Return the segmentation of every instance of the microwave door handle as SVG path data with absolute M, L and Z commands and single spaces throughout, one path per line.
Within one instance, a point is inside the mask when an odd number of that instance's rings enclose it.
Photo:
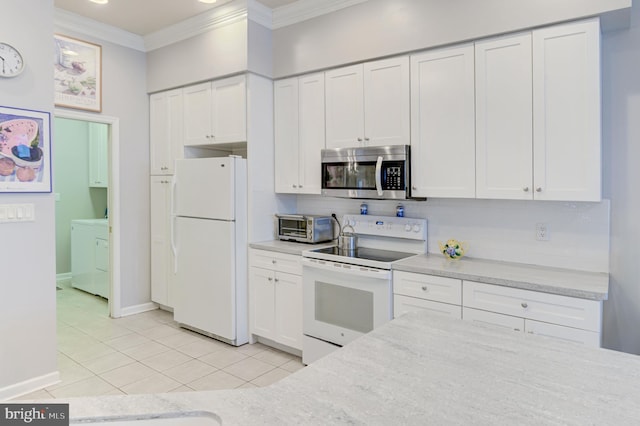
M 382 156 L 378 156 L 376 164 L 375 177 L 376 175 L 376 188 L 378 196 L 382 196 L 383 194 L 382 183 L 382 166 L 383 158 Z

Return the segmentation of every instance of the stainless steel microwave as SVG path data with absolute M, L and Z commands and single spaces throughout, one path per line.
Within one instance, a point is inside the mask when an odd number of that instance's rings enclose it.
M 277 223 L 278 239 L 283 240 L 311 243 L 318 243 L 332 240 L 334 237 L 333 218 L 330 216 L 290 214 L 276 214 Z
M 406 199 L 411 198 L 410 174 L 410 146 L 406 145 L 387 146 L 323 149 L 321 153 L 322 185 L 322 195 L 348 198 L 383 199 Z

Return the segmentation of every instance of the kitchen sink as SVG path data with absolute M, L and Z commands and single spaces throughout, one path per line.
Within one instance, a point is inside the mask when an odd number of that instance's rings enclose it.
M 94 419 L 83 419 L 75 421 L 71 421 L 70 424 L 77 424 L 115 426 L 215 426 L 223 424 L 221 420 L 216 414 L 201 411 L 199 412 L 176 413 L 174 414 L 139 416 L 117 417 Z

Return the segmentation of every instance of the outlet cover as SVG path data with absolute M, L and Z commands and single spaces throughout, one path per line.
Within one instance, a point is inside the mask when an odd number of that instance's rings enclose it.
M 548 241 L 549 239 L 549 231 L 548 224 L 544 223 L 537 223 L 535 228 L 536 236 L 536 240 L 541 241 Z

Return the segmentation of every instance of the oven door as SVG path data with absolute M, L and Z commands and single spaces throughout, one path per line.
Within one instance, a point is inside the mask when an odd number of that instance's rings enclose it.
M 305 335 L 342 346 L 392 319 L 392 294 L 391 271 L 307 258 L 303 258 L 303 331 Z

